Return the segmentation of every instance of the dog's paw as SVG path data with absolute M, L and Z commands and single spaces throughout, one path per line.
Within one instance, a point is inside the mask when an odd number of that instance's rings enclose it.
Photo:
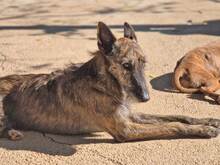
M 209 119 L 207 119 L 208 121 L 208 125 L 211 126 L 215 127 L 220 129 L 220 119 L 207 118 Z
M 21 140 L 24 136 L 21 132 L 13 129 L 9 130 L 8 131 L 8 135 L 10 140 Z
M 220 132 L 219 133 L 219 129 L 211 126 L 205 126 L 201 132 L 200 132 L 202 137 L 209 138 L 217 137 Z

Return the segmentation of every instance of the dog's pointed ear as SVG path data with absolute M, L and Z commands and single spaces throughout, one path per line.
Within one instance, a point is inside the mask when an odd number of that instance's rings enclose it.
M 137 41 L 137 36 L 136 38 L 135 32 L 132 26 L 130 25 L 126 22 L 124 24 L 124 36 L 125 38 L 129 38 L 133 40 Z
M 97 32 L 98 46 L 99 50 L 105 53 L 105 54 L 109 54 L 112 51 L 114 42 L 116 41 L 116 39 L 112 32 L 110 30 L 107 25 L 106 25 L 102 22 L 100 22 L 98 23 Z

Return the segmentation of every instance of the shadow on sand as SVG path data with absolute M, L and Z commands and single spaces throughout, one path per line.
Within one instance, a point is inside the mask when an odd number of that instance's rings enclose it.
M 107 139 L 99 139 L 101 138 L 97 135 L 93 134 L 84 135 L 64 136 L 59 135 L 45 134 L 34 132 L 24 132 L 25 137 L 22 140 L 18 141 L 13 141 L 6 139 L 0 139 L 0 148 L 4 148 L 8 150 L 21 150 L 30 151 L 52 155 L 71 156 L 77 152 L 76 147 L 76 145 L 83 144 L 89 144 L 108 143 L 112 143 L 115 141 L 111 138 Z
M 137 32 L 159 32 L 163 34 L 174 35 L 189 35 L 198 34 L 215 35 L 219 36 L 220 34 L 220 20 L 211 20 L 198 24 L 167 24 L 162 25 L 158 24 L 132 24 L 132 25 Z M 14 30 L 33 30 L 31 31 L 40 30 L 41 32 L 42 33 L 38 33 L 30 34 L 31 35 L 36 35 L 53 34 L 57 34 L 62 35 L 67 37 L 76 34 L 81 34 L 77 31 L 82 30 L 86 30 L 91 29 L 96 30 L 97 26 L 95 25 L 46 25 L 42 24 L 40 25 L 23 25 L 25 26 L 17 25 L 1 25 L 0 27 L 0 31 L 5 30 L 9 31 Z M 122 29 L 124 25 L 110 25 L 109 27 L 113 29 Z
M 152 79 L 150 82 L 150 85 L 151 83 L 153 89 L 160 91 L 167 92 L 172 92 L 177 93 L 172 86 L 172 77 L 173 73 L 167 73 L 165 74 Z
M 150 82 L 150 85 L 151 83 L 153 89 L 164 92 L 184 94 L 182 93 L 181 93 L 175 89 L 173 88 L 172 83 L 172 77 L 173 73 L 171 72 L 172 73 L 167 73 L 165 74 L 152 79 Z M 193 99 L 194 100 L 205 101 L 211 104 L 216 104 L 216 102 L 210 98 L 209 97 L 205 97 L 205 95 L 199 92 L 198 93 L 188 94 L 187 93 L 187 98 Z

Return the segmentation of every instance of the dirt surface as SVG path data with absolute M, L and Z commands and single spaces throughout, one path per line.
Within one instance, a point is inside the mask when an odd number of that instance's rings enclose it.
M 220 0 L 134 0 L 130 1 L 126 0 L 82 0 L 78 1 L 66 0 L 0 0 L 0 76 L 11 74 L 38 73 L 46 73 L 63 67 L 70 62 L 84 62 L 91 58 L 88 52 L 96 50 L 96 25 L 98 21 L 103 21 L 110 25 L 117 36 L 122 36 L 122 26 L 125 20 L 134 26 L 139 42 L 148 56 L 149 63 L 147 65 L 146 72 L 151 88 L 151 100 L 146 103 L 140 103 L 133 106 L 134 111 L 140 111 L 152 114 L 173 114 L 188 115 L 196 117 L 213 117 L 220 118 L 220 107 L 211 101 L 203 100 L 201 95 L 188 95 L 168 92 L 171 88 L 170 77 L 177 60 L 186 52 L 195 47 L 219 39 L 220 31 Z M 157 140 L 127 143 L 114 143 L 111 137 L 105 133 L 81 136 L 65 136 L 46 134 L 35 132 L 24 132 L 25 136 L 24 140 L 15 142 L 0 138 L 0 155 L 1 165 L 14 164 L 80 164 L 144 164 L 157 165 L 161 164 L 176 165 L 184 164 L 195 165 L 215 165 L 220 164 L 220 137 L 212 139 L 188 139 L 166 140 Z

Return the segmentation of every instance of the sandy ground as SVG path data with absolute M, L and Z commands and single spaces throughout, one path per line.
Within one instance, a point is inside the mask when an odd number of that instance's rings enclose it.
M 188 115 L 196 117 L 220 117 L 219 105 L 215 105 L 212 101 L 204 101 L 200 95 L 192 95 L 172 93 L 165 91 L 171 89 L 170 77 L 177 60 L 186 52 L 195 47 L 218 39 L 220 34 L 220 0 L 134 0 L 130 1 L 124 0 L 82 0 L 78 1 L 70 0 L 0 0 L 0 76 L 11 74 L 38 73 L 46 73 L 63 67 L 70 62 L 83 62 L 91 58 L 88 52 L 96 50 L 96 25 L 98 21 L 103 21 L 110 25 L 117 36 L 122 36 L 122 25 L 125 20 L 134 25 L 137 32 L 138 39 L 149 59 L 146 71 L 151 89 L 151 100 L 146 103 L 140 103 L 133 106 L 134 111 L 140 111 L 153 114 L 175 114 Z M 83 136 L 65 136 L 46 134 L 35 132 L 24 132 L 25 136 L 24 140 L 15 142 L 0 138 L 0 155 L 1 165 L 12 164 L 103 164 L 149 164 L 155 165 L 162 164 L 173 165 L 186 164 L 215 165 L 220 164 L 220 137 L 208 140 L 202 139 L 155 140 L 120 144 L 114 143 L 111 137 L 105 133 Z

